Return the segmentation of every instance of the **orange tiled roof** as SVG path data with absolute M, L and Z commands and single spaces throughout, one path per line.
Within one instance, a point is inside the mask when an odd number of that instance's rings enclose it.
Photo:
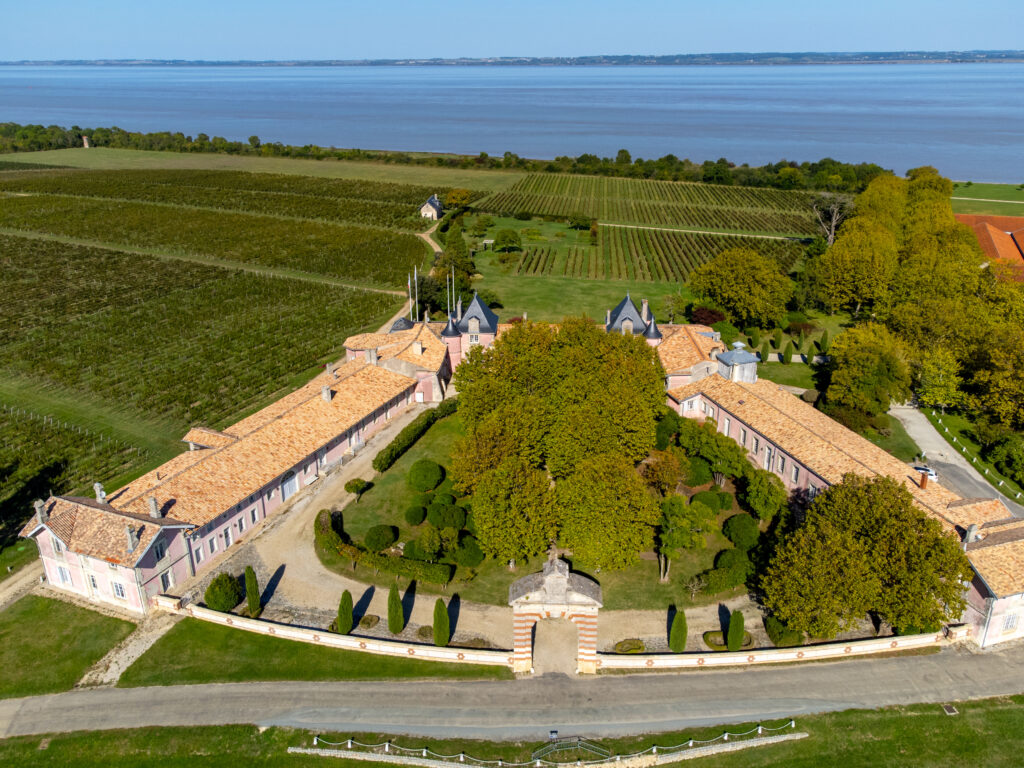
M 710 328 L 702 325 L 665 325 L 660 327 L 663 339 L 656 349 L 667 374 L 688 372 L 694 364 L 712 359 L 714 352 L 726 352 L 725 344 L 702 334 L 715 332 Z
M 236 436 L 203 427 L 193 427 L 182 439 L 183 442 L 191 443 L 208 448 L 218 448 L 223 447 L 237 440 Z
M 153 540 L 162 527 L 185 527 L 179 520 L 168 518 L 155 519 L 146 514 L 140 515 L 119 510 L 109 505 L 85 498 L 56 496 L 44 502 L 50 519 L 44 524 L 64 545 L 69 551 L 131 568 Z M 39 526 L 38 518 L 34 515 L 21 531 L 20 536 L 30 536 Z M 138 535 L 140 543 L 129 553 L 127 529 L 129 525 Z
M 1024 520 L 1013 518 L 982 526 L 979 538 L 966 546 L 967 554 L 974 567 L 991 591 L 998 597 L 1024 593 Z
M 1024 217 L 991 216 L 964 214 L 956 214 L 956 219 L 972 228 L 979 243 L 988 260 L 1015 267 L 1024 267 L 1024 253 L 1020 245 L 1024 239 Z
M 1010 513 L 998 499 L 964 499 L 932 480 L 924 490 L 919 486 L 919 476 L 906 464 L 773 383 L 764 379 L 751 383 L 731 382 L 715 374 L 697 382 L 673 390 L 668 394 L 678 401 L 703 394 L 761 433 L 829 484 L 839 483 L 847 472 L 863 476 L 886 476 L 895 479 L 908 489 L 922 508 L 950 529 L 1007 518 Z
M 379 360 L 397 359 L 435 372 L 441 368 L 447 351 L 447 346 L 439 336 L 444 324 L 422 323 L 415 323 L 412 329 L 390 333 L 367 333 L 350 337 L 344 342 L 345 349 L 358 350 L 376 349 Z M 415 342 L 422 344 L 422 354 L 415 352 Z
M 194 459 L 179 463 L 150 485 L 137 481 L 130 486 L 131 493 L 117 492 L 110 497 L 119 509 L 138 514 L 146 512 L 146 497 L 155 496 L 174 518 L 199 526 L 206 524 L 279 476 L 369 414 L 410 389 L 416 380 L 397 373 L 361 362 L 349 362 L 336 368 L 337 377 L 323 372 L 301 389 L 229 428 L 227 433 L 240 435 L 238 440 L 226 446 L 189 452 L 186 456 L 199 455 Z M 323 385 L 331 386 L 332 398 L 327 403 L 320 397 Z

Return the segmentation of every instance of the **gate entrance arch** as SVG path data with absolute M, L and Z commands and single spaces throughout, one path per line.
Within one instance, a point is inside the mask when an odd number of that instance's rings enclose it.
M 577 673 L 591 673 L 597 672 L 597 626 L 598 612 L 602 605 L 601 589 L 598 583 L 582 575 L 571 573 L 567 562 L 552 555 L 541 572 L 528 575 L 511 584 L 508 601 L 513 610 L 514 636 L 513 672 L 533 672 L 533 637 L 535 625 L 543 619 L 552 618 L 567 619 L 577 626 Z

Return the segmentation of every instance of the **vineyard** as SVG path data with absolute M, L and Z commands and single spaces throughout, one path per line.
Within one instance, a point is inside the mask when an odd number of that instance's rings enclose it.
M 404 287 L 407 274 L 424 263 L 428 253 L 424 242 L 414 235 L 367 227 L 281 219 L 264 216 L 153 205 L 146 203 L 63 197 L 31 196 L 6 198 L 0 201 L 0 228 L 36 231 L 79 239 L 203 256 L 312 273 L 375 286 Z
M 0 547 L 9 542 L 30 512 L 34 498 L 45 498 L 51 490 L 55 493 L 88 492 L 92 483 L 99 478 L 112 478 L 125 472 L 147 457 L 139 447 L 113 440 L 43 416 L 0 405 Z
M 604 222 L 622 222 L 668 227 L 685 227 L 754 232 L 774 232 L 808 236 L 816 231 L 807 193 L 766 188 L 753 188 L 621 178 L 542 174 L 535 174 L 523 178 L 506 191 L 496 193 L 475 204 L 481 210 L 510 215 L 518 213 L 565 218 L 577 213 Z
M 423 219 L 418 216 L 419 206 L 432 194 L 447 191 L 420 186 L 368 181 L 315 178 L 227 171 L 156 170 L 152 171 L 78 171 L 42 174 L 35 172 L 0 176 L 0 190 L 9 192 L 69 195 L 217 209 L 417 231 L 423 228 Z
M 727 248 L 746 247 L 775 258 L 786 271 L 790 269 L 804 248 L 799 241 L 639 229 L 624 227 L 600 227 L 598 246 L 572 246 L 561 249 L 549 246 L 527 247 L 510 274 L 532 276 L 548 275 L 596 279 L 684 282 L 692 270 Z
M 3 312 L 4 333 L 0 341 L 0 371 L 39 381 L 40 385 L 73 391 L 185 427 L 195 423 L 218 426 L 255 407 L 294 381 L 295 375 L 340 349 L 345 337 L 379 320 L 397 306 L 396 297 L 302 281 L 255 275 L 232 270 L 13 237 L 0 237 L 0 280 L 9 289 Z

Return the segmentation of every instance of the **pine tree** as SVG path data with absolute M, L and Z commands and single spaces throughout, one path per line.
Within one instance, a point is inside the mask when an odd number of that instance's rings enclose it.
M 435 646 L 442 647 L 447 646 L 450 638 L 450 634 L 449 617 L 447 607 L 442 599 L 438 598 L 435 603 L 433 621 L 433 639 Z
M 388 600 L 388 628 L 390 633 L 396 635 L 400 634 L 403 630 L 405 626 L 405 620 L 403 607 L 396 583 L 392 584 L 389 591 Z
M 349 591 L 345 590 L 342 595 L 339 604 L 336 623 L 336 629 L 339 634 L 347 635 L 351 632 L 353 625 L 353 604 L 352 597 Z
M 671 626 L 669 637 L 669 647 L 675 653 L 682 653 L 685 649 L 687 637 L 687 625 L 685 615 L 683 611 L 677 609 L 674 615 Z

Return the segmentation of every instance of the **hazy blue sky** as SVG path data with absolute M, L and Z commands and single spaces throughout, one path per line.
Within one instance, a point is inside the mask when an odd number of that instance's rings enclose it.
M 1004 49 L 1023 47 L 1017 22 L 1022 0 L 859 0 L 849 3 L 809 0 L 450 0 L 430 2 L 407 0 L 182 0 L 160 3 L 149 0 L 5 0 L 0 18 L 0 60 L 83 58 L 285 59 L 440 57 L 506 55 L 563 55 L 639 53 L 650 54 L 747 51 L 856 51 Z

